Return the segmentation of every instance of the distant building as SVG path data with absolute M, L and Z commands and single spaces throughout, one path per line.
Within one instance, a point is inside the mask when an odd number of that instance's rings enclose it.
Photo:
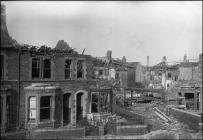
M 179 72 L 180 72 L 179 76 L 179 80 L 187 80 L 185 81 L 189 80 L 193 80 L 196 81 L 194 80 L 199 80 L 199 63 L 197 62 L 182 62 L 181 64 L 180 62 L 179 68 Z

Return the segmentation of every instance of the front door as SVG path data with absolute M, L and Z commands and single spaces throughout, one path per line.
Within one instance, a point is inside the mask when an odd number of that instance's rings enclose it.
M 77 109 L 76 116 L 76 121 L 78 122 L 82 117 L 83 112 L 82 101 L 83 93 L 78 93 L 77 96 L 77 106 L 76 111 Z
M 71 114 L 70 99 L 71 94 L 67 93 L 68 94 L 64 94 L 63 97 L 63 122 L 65 125 L 70 123 Z

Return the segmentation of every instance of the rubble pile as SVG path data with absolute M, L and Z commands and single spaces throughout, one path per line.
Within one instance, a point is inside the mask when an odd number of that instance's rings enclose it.
M 140 104 L 140 103 L 131 107 L 131 110 L 137 112 L 135 113 L 140 113 L 144 115 L 146 117 L 147 123 L 149 123 L 151 126 L 151 131 L 165 130 L 169 132 L 174 132 L 180 136 L 182 138 L 202 138 L 202 136 L 199 132 L 195 132 L 189 128 L 189 126 L 179 121 L 174 117 L 171 115 L 167 116 L 169 117 L 171 121 L 170 124 L 168 121 L 168 123 L 159 117 L 158 117 L 153 108 L 156 107 L 161 111 L 163 112 L 161 113 L 167 114 L 166 110 L 167 106 L 167 103 L 160 101 L 153 101 L 153 102 L 145 104 Z M 142 108 L 144 107 L 145 109 Z M 138 109 L 141 108 L 140 110 Z

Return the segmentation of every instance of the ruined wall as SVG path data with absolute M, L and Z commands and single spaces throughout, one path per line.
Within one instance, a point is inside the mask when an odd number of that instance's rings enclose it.
M 139 63 L 136 67 L 135 74 L 135 82 L 143 82 L 142 68 L 142 67 Z
M 135 79 L 135 70 L 131 68 L 130 67 L 127 71 L 127 78 L 128 76 L 127 81 L 127 86 L 131 87 L 132 86 L 134 85 Z
M 202 123 L 202 119 L 201 115 L 197 115 L 199 114 L 189 112 L 182 110 L 174 108 L 169 108 L 169 114 L 171 114 L 175 116 L 178 120 L 186 124 L 191 128 L 196 130 L 200 129 L 199 123 Z
M 12 109 L 13 117 L 15 120 L 15 122 L 12 118 L 12 123 L 16 123 L 18 114 L 17 111 L 17 106 L 18 108 L 17 101 L 19 97 L 20 99 L 19 119 L 19 123 L 23 128 L 25 121 L 25 94 L 24 87 L 26 87 L 32 84 L 33 83 L 50 83 L 56 86 L 61 88 L 63 94 L 71 91 L 72 94 L 75 94 L 77 91 L 82 90 L 87 91 L 88 94 L 86 108 L 86 110 L 87 114 L 89 110 L 90 97 L 90 93 L 89 89 L 90 85 L 95 85 L 95 81 L 91 81 L 93 72 L 93 66 L 90 59 L 86 56 L 82 56 L 82 57 L 86 62 L 86 79 L 79 79 L 81 80 L 76 79 L 76 62 L 80 57 L 75 56 L 72 60 L 75 60 L 74 64 L 74 69 L 72 70 L 73 74 L 74 74 L 73 79 L 65 79 L 65 75 L 64 77 L 65 71 L 64 67 L 65 57 L 63 56 L 57 56 L 53 59 L 53 63 L 51 71 L 52 71 L 52 77 L 53 78 L 44 80 L 44 79 L 37 79 L 32 80 L 31 77 L 31 72 L 32 62 L 30 54 L 28 52 L 24 52 L 21 56 L 21 62 L 20 60 L 21 66 L 20 65 L 21 73 L 20 97 L 19 96 L 18 83 L 19 66 L 18 55 L 18 51 L 13 49 L 2 49 L 1 53 L 5 53 L 7 57 L 6 64 L 7 75 L 8 79 L 6 80 L 1 82 L 1 86 L 4 85 L 9 85 L 12 89 Z M 73 110 L 73 114 L 77 111 Z M 13 99 L 17 100 L 14 103 Z
M 179 80 L 199 80 L 199 74 L 198 67 L 180 67 L 179 70 L 180 71 Z

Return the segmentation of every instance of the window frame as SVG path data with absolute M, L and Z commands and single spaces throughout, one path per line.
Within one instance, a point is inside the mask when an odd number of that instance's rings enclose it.
M 32 57 L 31 60 L 31 79 L 34 80 L 38 79 L 36 80 L 41 79 L 48 79 L 46 80 L 51 79 L 52 79 L 52 59 L 47 57 Z M 33 77 L 33 59 L 39 59 L 39 63 L 37 68 L 39 69 L 39 77 Z M 45 64 L 44 66 L 45 62 L 45 60 L 49 60 L 50 62 L 50 68 L 45 68 Z M 50 73 L 50 77 L 49 78 L 44 76 L 46 74 L 44 74 L 46 70 L 47 70 L 51 71 L 48 73 Z
M 47 79 L 51 79 L 51 60 L 50 58 L 43 58 L 42 66 L 43 64 L 42 71 L 42 79 Z M 45 61 L 47 60 L 50 62 L 49 66 L 50 64 L 49 68 L 45 68 Z M 45 71 L 49 70 L 49 72 L 50 70 L 49 75 L 50 73 L 49 78 L 47 77 L 45 77 L 45 73 L 44 75 Z
M 84 68 L 85 64 L 85 60 L 81 59 L 79 59 L 78 61 L 77 59 L 76 68 L 77 66 L 76 77 L 78 79 L 85 79 L 85 69 Z M 79 73 L 78 64 L 79 61 L 83 62 L 81 63 L 82 65 L 81 71 L 82 73 L 82 77 L 78 77 L 78 71 Z
M 99 113 L 99 92 L 92 92 L 91 95 L 91 113 Z M 92 106 L 93 108 L 92 104 L 93 106 L 93 102 L 94 103 L 98 106 L 96 107 L 97 109 L 98 110 L 93 112 Z M 97 95 L 98 99 L 97 97 L 97 102 L 94 102 L 93 101 L 93 95 Z
M 36 121 L 37 119 L 37 97 L 35 96 L 30 96 L 28 99 L 28 121 Z M 36 113 L 35 116 L 36 114 L 35 119 L 31 119 L 30 115 L 31 111 L 31 110 L 35 110 L 36 112 Z M 31 105 L 31 98 L 35 97 L 33 98 L 35 98 L 35 108 L 31 108 L 30 105 L 31 107 L 30 103 Z
M 72 69 L 73 65 L 72 67 L 73 63 L 73 59 L 69 58 L 67 58 L 65 59 L 64 72 L 64 79 L 70 79 L 73 77 L 72 73 Z M 70 67 L 68 69 L 66 66 L 66 61 L 69 60 L 70 60 Z M 69 76 L 70 74 L 69 78 L 66 76 L 66 71 L 69 70 Z
M 48 96 L 41 96 L 40 100 L 39 113 L 40 111 L 39 121 L 42 122 L 48 120 L 49 122 L 52 118 L 52 98 L 54 98 L 50 95 L 46 95 Z M 41 107 L 41 102 L 42 98 L 44 98 L 45 97 L 49 97 L 49 106 L 43 107 Z M 44 109 L 49 109 L 49 118 L 44 118 L 46 119 L 43 118 L 42 120 L 41 115 L 42 113 L 41 112 L 42 110 L 46 110 Z

